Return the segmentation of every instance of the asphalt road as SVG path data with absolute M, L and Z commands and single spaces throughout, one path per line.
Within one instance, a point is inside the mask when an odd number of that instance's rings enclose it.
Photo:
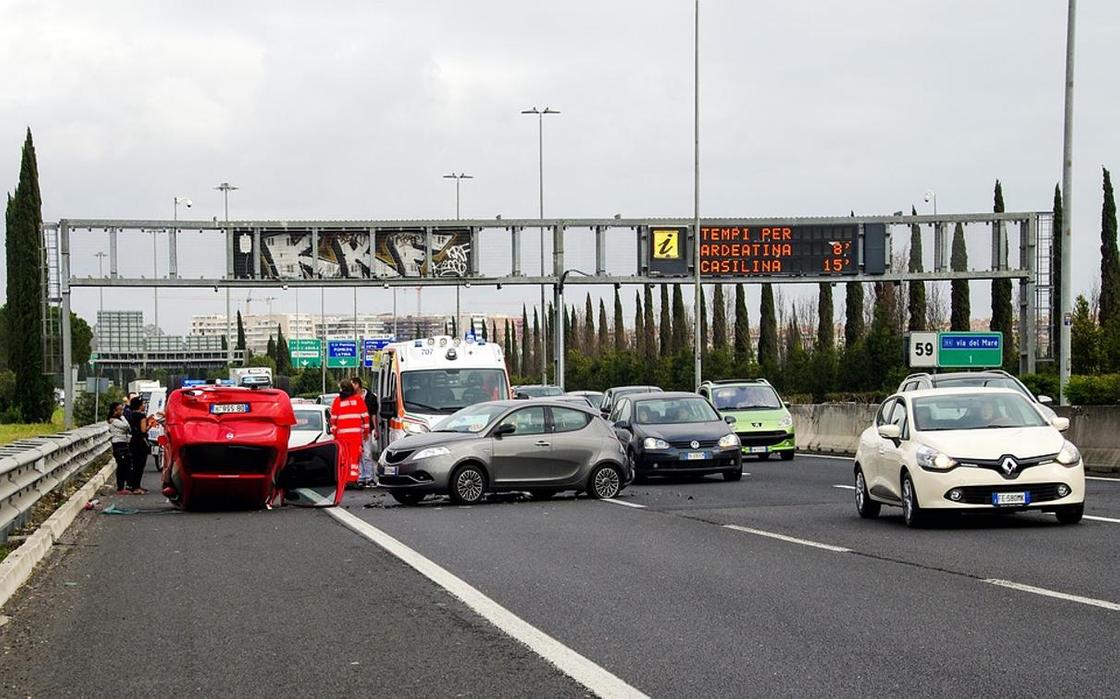
M 651 696 L 860 695 L 1117 695 L 1120 682 L 1120 610 L 1095 605 L 1120 604 L 1120 522 L 1090 520 L 1064 528 L 1047 515 L 947 519 L 925 530 L 906 530 L 896 509 L 871 522 L 855 515 L 847 460 L 801 457 L 791 462 L 747 462 L 743 481 L 659 482 L 628 488 L 616 504 L 563 496 L 543 503 L 505 496 L 474 507 L 453 507 L 443 500 L 405 508 L 378 491 L 349 494 L 346 510 L 453 573 L 521 619 Z M 147 510 L 134 516 L 85 515 L 69 544 L 2 613 L 12 618 L 0 631 L 0 686 L 5 694 L 302 694 L 566 696 L 584 689 L 378 546 L 339 524 L 325 512 L 294 509 L 249 513 L 179 514 L 146 496 L 122 501 Z M 1087 515 L 1120 520 L 1120 482 L 1090 481 Z M 1077 601 L 992 584 L 995 579 L 1085 598 Z

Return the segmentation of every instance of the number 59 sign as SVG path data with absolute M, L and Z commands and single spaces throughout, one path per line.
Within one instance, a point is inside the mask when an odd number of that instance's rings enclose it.
M 938 332 L 912 332 L 909 336 L 909 350 L 908 354 L 909 366 L 915 368 L 930 368 L 938 366 Z

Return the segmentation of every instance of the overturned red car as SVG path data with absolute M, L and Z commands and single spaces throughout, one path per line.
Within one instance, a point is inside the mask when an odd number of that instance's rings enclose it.
M 209 386 L 200 386 L 175 390 L 167 400 L 165 410 L 165 430 L 161 439 L 166 455 L 163 473 L 164 491 L 172 501 L 185 509 L 205 509 L 221 507 L 264 507 L 279 503 L 307 506 L 332 506 L 341 502 L 346 480 L 345 464 L 339 444 L 332 440 L 289 449 L 289 434 L 295 418 L 288 395 L 277 389 Z

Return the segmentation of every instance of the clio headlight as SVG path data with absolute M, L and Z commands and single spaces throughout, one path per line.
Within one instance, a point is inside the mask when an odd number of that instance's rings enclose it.
M 721 437 L 718 443 L 719 447 L 723 448 L 740 447 L 740 439 L 736 434 L 732 433 Z
M 782 417 L 779 422 L 779 427 L 784 428 L 789 428 L 793 426 L 793 420 L 791 415 L 787 413 L 787 414 Z
M 923 445 L 917 448 L 916 453 L 916 460 L 919 466 L 926 469 L 946 471 L 956 465 L 955 461 L 947 455 L 927 446 Z
M 667 449 L 671 447 L 668 442 L 658 438 L 648 437 L 643 440 L 643 448 L 649 450 Z
M 1075 466 L 1080 463 L 1081 459 L 1080 453 L 1076 446 L 1069 441 L 1065 441 L 1062 448 L 1055 459 L 1064 466 Z

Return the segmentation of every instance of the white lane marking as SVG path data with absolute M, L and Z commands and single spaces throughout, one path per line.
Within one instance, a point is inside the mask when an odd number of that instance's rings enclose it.
M 615 499 L 607 498 L 609 499 L 601 499 L 600 502 L 634 508 L 646 508 L 646 505 L 635 503 L 628 502 Z
M 409 565 L 463 602 L 472 609 L 511 637 L 525 645 L 570 677 L 601 697 L 647 697 L 642 692 L 600 666 L 526 622 L 447 570 L 391 536 L 347 511 L 336 508 L 327 508 L 326 512 L 345 526 L 376 544 Z
M 853 461 L 855 456 L 841 456 L 812 453 L 802 452 L 797 452 L 798 456 L 813 458 L 832 459 L 836 460 Z
M 1114 518 L 1087 515 L 1083 515 L 1083 518 L 1089 520 L 1105 522 L 1116 523 L 1120 523 L 1120 519 Z
M 852 490 L 856 490 L 855 486 L 850 485 L 836 484 L 832 486 L 834 488 Z
M 1086 476 L 1084 477 L 1088 480 L 1103 481 L 1107 481 L 1116 483 L 1120 483 L 1120 478 L 1102 477 Z
M 750 477 L 751 475 L 751 473 L 743 471 L 742 474 L 742 475 L 746 477 Z
M 731 524 L 723 525 L 724 528 L 783 541 L 840 553 L 852 552 L 848 548 L 806 540 L 766 531 Z
M 985 579 L 984 582 L 994 585 L 1025 592 L 1102 608 L 1114 611 L 1120 611 L 1120 604 L 1107 601 L 1070 594 L 1000 579 Z

